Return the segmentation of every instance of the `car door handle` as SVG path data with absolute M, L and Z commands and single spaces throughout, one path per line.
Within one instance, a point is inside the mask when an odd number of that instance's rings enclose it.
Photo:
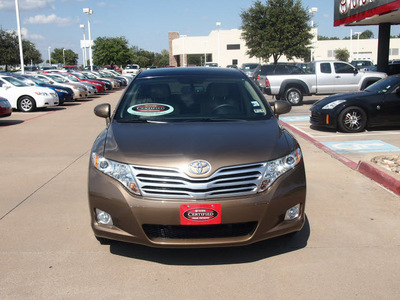
M 335 78 L 341 78 L 341 76 L 335 76 Z

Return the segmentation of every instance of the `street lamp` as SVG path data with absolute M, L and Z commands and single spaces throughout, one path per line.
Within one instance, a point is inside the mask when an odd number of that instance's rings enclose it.
M 357 56 L 356 60 L 359 60 L 359 39 L 361 32 L 355 32 L 356 35 L 357 33 Z
M 63 61 L 65 67 L 65 48 L 63 48 Z
M 91 71 L 93 71 L 93 67 L 92 52 L 92 43 L 91 34 L 90 19 L 90 15 L 92 15 L 94 11 L 89 8 L 83 8 L 83 12 L 87 14 L 88 16 L 88 23 L 89 41 L 89 51 L 90 67 Z
M 218 28 L 218 68 L 220 65 L 220 30 L 221 22 L 217 22 L 216 25 Z
M 19 5 L 18 0 L 15 0 L 16 11 L 17 25 L 18 32 L 19 48 L 20 57 L 21 69 L 22 74 L 24 74 L 24 66 L 23 53 L 22 42 L 21 31 L 20 22 Z
M 318 8 L 317 7 L 313 7 L 309 9 L 309 13 L 311 14 L 311 28 L 312 32 L 314 28 L 314 20 L 313 22 L 314 12 L 315 14 L 318 10 Z M 312 44 L 310 48 L 310 61 L 313 61 L 313 57 L 314 47 L 313 48 L 314 40 L 315 36 L 313 32 L 313 37 Z
M 84 29 L 83 30 L 83 43 L 82 47 L 83 63 L 83 67 L 86 67 L 87 62 L 86 43 L 85 30 L 85 26 L 86 25 L 82 24 L 81 23 L 80 28 Z
M 50 56 L 51 50 L 50 51 L 51 47 L 50 45 L 48 48 L 48 49 L 49 63 L 51 67 L 51 54 Z

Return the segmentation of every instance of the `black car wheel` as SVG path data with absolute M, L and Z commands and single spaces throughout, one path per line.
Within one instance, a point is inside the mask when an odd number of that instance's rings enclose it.
M 285 92 L 285 99 L 290 102 L 292 106 L 300 105 L 302 104 L 303 96 L 303 94 L 300 89 L 299 89 L 295 87 L 289 87 Z
M 338 125 L 341 131 L 349 133 L 360 132 L 364 130 L 366 126 L 367 122 L 367 116 L 365 112 L 362 108 L 356 107 L 347 107 L 339 114 Z
M 36 103 L 34 99 L 32 97 L 28 96 L 22 96 L 18 101 L 18 108 L 20 111 L 27 112 L 31 112 L 35 110 L 36 108 Z

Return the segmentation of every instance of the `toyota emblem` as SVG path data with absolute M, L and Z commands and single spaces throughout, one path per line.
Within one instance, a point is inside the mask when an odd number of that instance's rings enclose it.
M 197 160 L 192 162 L 189 164 L 189 171 L 194 174 L 198 175 L 202 175 L 206 174 L 211 170 L 211 166 L 207 161 L 201 160 Z

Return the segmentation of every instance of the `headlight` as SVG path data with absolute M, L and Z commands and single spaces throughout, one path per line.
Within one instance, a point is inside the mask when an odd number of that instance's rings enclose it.
M 68 92 L 64 90 L 60 89 L 56 89 L 57 92 L 68 94 Z
M 133 174 L 129 165 L 113 161 L 100 156 L 96 153 L 92 153 L 92 162 L 93 166 L 103 173 L 117 180 L 123 185 L 131 192 L 137 195 L 141 194 Z
M 98 83 L 93 83 L 97 86 L 102 86 L 102 84 Z
M 272 161 L 266 162 L 266 169 L 260 186 L 258 192 L 263 192 L 268 189 L 275 180 L 288 171 L 292 169 L 300 162 L 302 155 L 300 148 L 298 148 L 288 155 Z
M 346 100 L 337 100 L 335 101 L 334 101 L 322 107 L 322 109 L 332 109 L 339 105 L 340 104 L 346 102 Z

